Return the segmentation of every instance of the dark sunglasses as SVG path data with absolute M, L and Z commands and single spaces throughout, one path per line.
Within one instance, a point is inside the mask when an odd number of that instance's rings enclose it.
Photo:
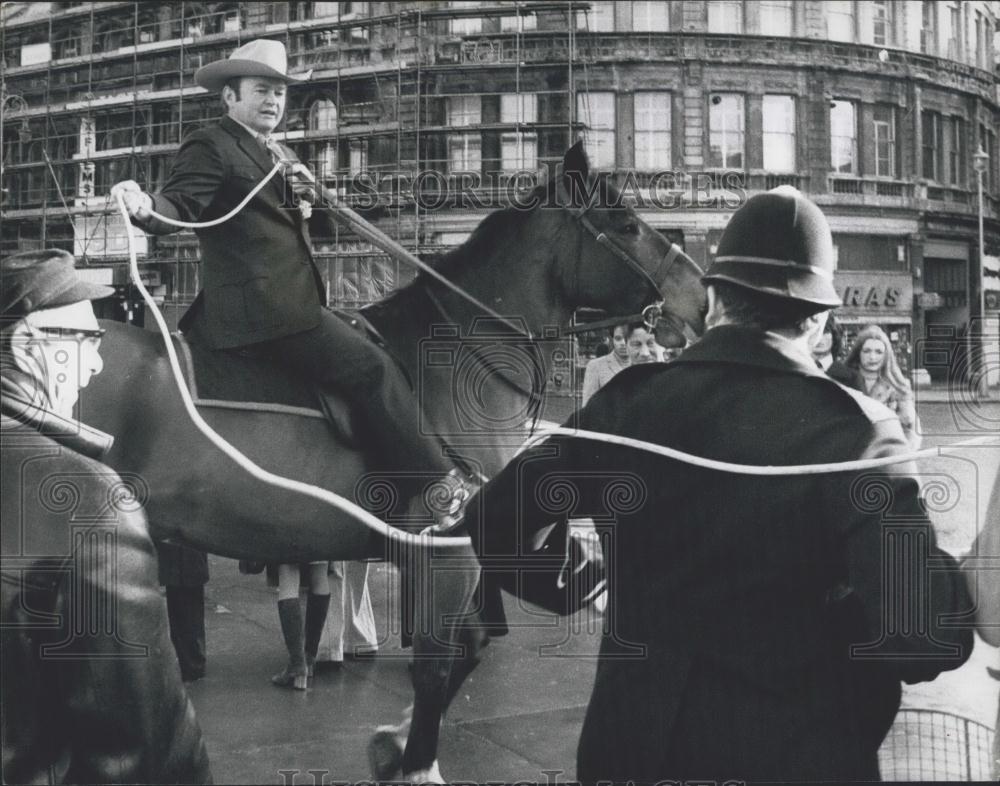
M 68 328 L 58 327 L 38 327 L 40 331 L 64 338 L 73 339 L 79 341 L 83 341 L 88 339 L 99 340 L 103 338 L 107 331 L 101 328 L 95 329 Z

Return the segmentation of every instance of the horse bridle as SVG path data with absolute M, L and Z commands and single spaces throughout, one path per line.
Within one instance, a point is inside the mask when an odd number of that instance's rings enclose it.
M 661 282 L 665 282 L 670 271 L 685 254 L 676 244 L 670 242 L 670 247 L 653 272 L 661 280 L 658 281 L 626 250 L 614 242 L 607 234 L 596 227 L 587 215 L 593 206 L 582 208 L 566 208 L 570 215 L 602 246 L 623 262 L 652 288 L 657 295 L 661 294 Z M 563 331 L 569 334 L 584 332 L 641 319 L 651 331 L 659 321 L 666 322 L 669 327 L 681 336 L 685 335 L 685 323 L 677 316 L 663 309 L 663 301 L 661 300 L 643 309 L 639 314 L 613 318 L 570 328 Z

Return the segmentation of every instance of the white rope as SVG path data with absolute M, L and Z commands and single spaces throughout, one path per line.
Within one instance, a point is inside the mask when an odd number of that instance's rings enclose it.
M 164 216 L 150 209 L 147 211 L 152 217 L 169 225 L 193 229 L 214 227 L 229 220 L 241 211 L 260 190 L 273 178 L 275 174 L 285 166 L 285 161 L 278 161 L 271 170 L 248 194 L 241 202 L 228 213 L 218 218 L 204 222 L 184 222 Z M 135 256 L 131 238 L 131 233 L 129 230 L 129 237 L 130 257 L 134 260 Z M 132 272 L 137 285 L 141 287 L 136 267 Z M 127 227 L 130 229 L 131 225 L 126 210 L 125 214 Z M 152 308 L 156 310 L 155 303 Z
M 818 464 L 798 465 L 749 465 L 712 460 L 654 443 L 636 439 L 580 429 L 557 427 L 542 431 L 528 439 L 524 444 L 525 449 L 552 436 L 564 436 L 638 449 L 703 468 L 736 474 L 767 476 L 789 476 L 833 473 L 873 469 L 925 458 L 945 455 L 943 451 L 964 447 L 973 447 L 1000 438 L 995 436 L 979 437 L 945 446 L 940 446 L 888 457 Z
M 433 546 L 464 550 L 471 546 L 469 537 L 455 537 L 416 535 L 392 527 L 344 497 L 322 488 L 280 476 L 261 468 L 216 432 L 204 421 L 190 397 L 167 326 L 160 311 L 140 278 L 129 216 L 122 193 L 117 196 L 118 207 L 125 222 L 128 239 L 131 277 L 154 317 L 165 345 L 174 380 L 188 415 L 199 431 L 230 459 L 254 478 L 268 485 L 301 494 L 330 505 L 351 516 L 386 539 L 403 545 L 425 547 Z M 219 219 L 204 223 L 179 222 L 156 216 L 172 224 L 189 228 L 198 228 L 215 225 L 231 218 L 252 198 L 281 167 L 279 162 L 269 174 L 233 211 Z

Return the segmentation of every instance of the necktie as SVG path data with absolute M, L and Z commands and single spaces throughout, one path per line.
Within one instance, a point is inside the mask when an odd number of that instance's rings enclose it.
M 292 176 L 290 183 L 297 198 L 298 206 L 303 218 L 307 220 L 312 216 L 312 202 L 316 200 L 315 193 L 312 188 L 298 182 L 296 178 Z M 261 136 L 257 138 L 261 144 L 269 153 L 274 163 L 285 162 L 286 166 L 283 175 L 288 179 L 290 166 L 292 162 L 287 155 L 273 138 Z
M 274 164 L 285 159 L 285 155 L 276 141 L 269 137 L 258 137 L 260 143 L 269 154 Z

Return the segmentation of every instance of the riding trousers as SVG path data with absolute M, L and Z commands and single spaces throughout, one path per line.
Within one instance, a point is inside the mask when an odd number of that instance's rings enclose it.
M 423 431 L 420 402 L 390 356 L 365 336 L 324 308 L 318 327 L 268 341 L 253 348 L 279 364 L 293 369 L 313 381 L 332 398 L 346 398 L 353 410 L 361 414 L 364 434 L 368 444 L 363 446 L 364 453 L 372 458 L 378 471 L 406 473 L 397 485 L 402 497 L 410 497 L 428 481 L 445 475 L 452 465 L 445 457 L 442 443 L 435 434 Z M 411 476 L 419 472 L 421 481 Z

